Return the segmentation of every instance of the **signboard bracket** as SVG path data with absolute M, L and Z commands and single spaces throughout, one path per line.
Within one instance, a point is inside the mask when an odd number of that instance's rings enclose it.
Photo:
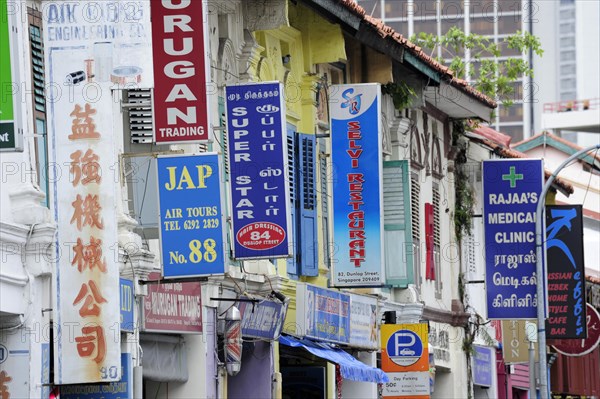
M 143 285 L 160 284 L 186 283 L 187 282 L 207 282 L 209 277 L 185 277 L 183 278 L 172 278 L 166 279 L 162 278 L 157 280 L 139 280 L 138 283 L 143 286 Z

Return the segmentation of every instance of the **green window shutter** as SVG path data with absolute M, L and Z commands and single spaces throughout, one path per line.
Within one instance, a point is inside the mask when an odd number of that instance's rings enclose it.
M 384 217 L 384 238 L 385 260 L 386 284 L 391 286 L 404 288 L 414 282 L 413 269 L 413 253 L 411 223 L 411 212 L 409 166 L 409 160 L 387 161 L 383 164 Z

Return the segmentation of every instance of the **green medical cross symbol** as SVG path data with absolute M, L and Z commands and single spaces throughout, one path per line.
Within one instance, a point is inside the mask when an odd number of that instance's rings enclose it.
M 510 187 L 515 189 L 516 185 L 516 181 L 524 179 L 523 174 L 516 174 L 515 172 L 515 168 L 516 167 L 512 166 L 509 169 L 509 174 L 506 174 L 502 175 L 502 180 L 505 181 L 507 180 L 510 181 Z

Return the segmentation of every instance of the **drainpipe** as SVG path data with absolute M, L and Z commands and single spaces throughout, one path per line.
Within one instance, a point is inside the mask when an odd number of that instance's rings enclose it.
M 572 161 L 586 155 L 589 151 L 600 150 L 600 143 L 581 150 L 572 155 L 563 162 L 551 175 L 544 186 L 537 205 L 536 214 L 536 237 L 537 257 L 536 261 L 537 291 L 537 312 L 538 334 L 539 364 L 540 392 L 540 399 L 550 399 L 548 384 L 548 372 L 546 354 L 545 315 L 545 305 L 544 288 L 546 281 L 542 260 L 543 252 L 543 239 L 546 236 L 542 230 L 542 221 L 545 216 L 544 212 L 545 208 L 545 198 L 550 187 L 560 171 Z M 536 373 L 530 373 L 531 376 Z

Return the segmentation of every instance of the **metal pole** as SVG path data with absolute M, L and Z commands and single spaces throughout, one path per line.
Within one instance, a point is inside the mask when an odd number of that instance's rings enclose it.
M 543 252 L 543 244 L 545 235 L 542 229 L 542 225 L 545 207 L 545 198 L 548 191 L 554 180 L 560 171 L 573 160 L 577 159 L 595 149 L 600 149 L 600 143 L 581 150 L 567 158 L 551 175 L 544 186 L 537 205 L 536 214 L 536 250 L 537 255 L 536 264 L 537 288 L 537 313 L 538 333 L 539 365 L 540 399 L 550 399 L 548 385 L 548 374 L 546 354 L 545 315 L 544 286 L 545 284 L 545 277 L 542 260 Z
M 535 367 L 535 347 L 533 341 L 529 341 L 529 362 L 530 384 L 530 388 L 529 398 L 536 398 L 536 390 Z

